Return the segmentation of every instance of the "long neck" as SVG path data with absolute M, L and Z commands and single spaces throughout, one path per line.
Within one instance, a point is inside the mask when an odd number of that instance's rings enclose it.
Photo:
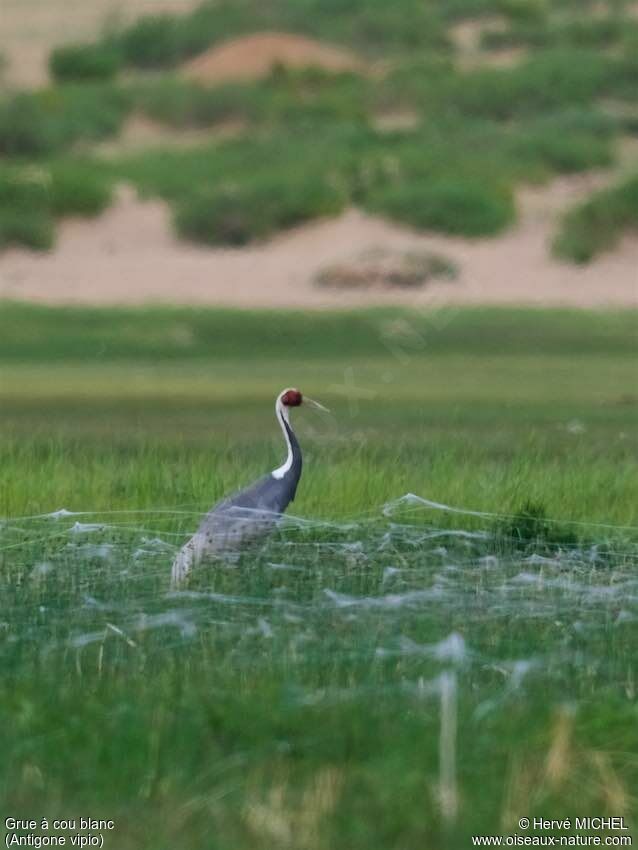
M 272 472 L 272 476 L 277 479 L 287 479 L 292 483 L 293 487 L 292 499 L 294 497 L 294 493 L 302 471 L 302 456 L 301 449 L 289 422 L 288 413 L 288 409 L 278 402 L 276 406 L 276 415 L 283 433 L 287 448 L 287 457 L 284 463 Z

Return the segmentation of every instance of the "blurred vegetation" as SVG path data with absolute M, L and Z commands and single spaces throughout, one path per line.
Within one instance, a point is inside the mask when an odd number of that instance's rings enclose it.
M 442 15 L 418 0 L 403 0 L 395 7 L 378 0 L 304 0 L 292 3 L 287 0 L 274 0 L 266 4 L 248 0 L 223 0 L 217 3 L 206 2 L 192 12 L 184 15 L 163 14 L 145 17 L 115 33 L 109 33 L 100 41 L 85 48 L 100 55 L 106 50 L 111 55 L 116 55 L 120 66 L 146 69 L 173 68 L 219 41 L 259 30 L 281 30 L 297 32 L 351 46 L 372 55 L 382 55 L 389 51 L 409 51 L 450 46 Z
M 378 308 L 361 311 L 289 311 L 284 335 L 281 331 L 281 311 L 214 309 L 195 307 L 148 307 L 135 309 L 103 307 L 52 307 L 32 304 L 4 302 L 0 315 L 0 360 L 6 363 L 100 363 L 104 361 L 131 361 L 146 362 L 191 360 L 217 367 L 226 360 L 255 360 L 255 338 L 261 355 L 276 364 L 289 362 L 291 350 L 297 352 L 300 363 L 315 358 L 334 361 L 332 371 L 347 357 L 365 359 L 381 355 L 403 362 L 403 357 L 457 354 L 471 359 L 479 354 L 487 358 L 508 354 L 533 361 L 541 352 L 549 357 L 561 355 L 568 361 L 588 355 L 621 359 L 632 369 L 631 357 L 635 354 L 636 313 L 631 311 L 539 310 L 528 308 L 443 308 L 433 311 L 408 311 L 398 308 Z M 601 415 L 610 416 L 610 411 L 601 404 Z M 272 373 L 278 375 L 278 364 Z
M 237 245 L 247 244 L 253 238 L 263 238 L 278 230 L 287 228 L 312 218 L 336 214 L 344 207 L 345 196 L 320 176 L 316 177 L 311 174 L 290 173 L 286 171 L 279 175 L 265 175 L 261 181 L 252 181 L 249 185 L 224 187 L 199 193 L 181 202 L 176 211 L 175 222 L 179 233 L 196 241 Z
M 107 80 L 113 78 L 120 68 L 120 57 L 118 52 L 106 46 L 78 45 L 58 48 L 53 51 L 50 58 L 50 71 L 54 79 L 62 82 L 72 80 L 82 81 L 87 80 Z
M 638 132 L 632 110 L 638 103 L 638 24 L 621 2 L 611 2 L 605 15 L 567 0 L 550 4 L 534 0 L 447 0 L 434 8 L 409 0 L 388 6 L 375 0 L 306 0 L 302 2 L 242 0 L 202 6 L 190 14 L 151 16 L 107 34 L 95 44 L 60 46 L 50 57 L 55 84 L 44 90 L 6 95 L 0 102 L 0 155 L 5 157 L 0 180 L 13 183 L 0 197 L 3 241 L 49 248 L 57 216 L 101 210 L 115 181 L 128 180 L 147 196 L 161 196 L 172 205 L 176 230 L 186 238 L 213 244 L 242 244 L 311 218 L 334 214 L 350 203 L 413 226 L 470 236 L 495 235 L 515 220 L 514 191 L 519 184 L 611 165 L 619 136 Z M 170 70 L 215 43 L 241 33 L 275 29 L 299 32 L 351 47 L 364 59 L 384 59 L 365 74 L 275 68 L 265 80 L 203 84 L 177 76 Z M 108 156 L 95 147 L 99 141 L 116 138 L 130 116 L 143 116 L 173 130 L 210 129 L 210 140 L 136 151 L 114 144 Z M 459 60 L 452 26 L 469 19 L 484 27 L 476 37 L 489 45 L 523 45 L 530 50 L 513 67 L 465 67 Z M 49 182 L 44 211 L 29 188 L 27 223 L 16 224 L 10 198 L 35 165 Z M 400 111 L 411 118 L 406 126 L 387 130 L 383 120 Z M 77 204 L 53 176 L 62 172 L 79 193 Z M 134 66 L 156 72 L 118 77 L 117 71 Z M 236 137 L 225 141 L 216 130 L 231 126 Z
M 132 103 L 130 93 L 122 87 L 93 84 L 70 84 L 31 93 L 21 92 L 0 102 L 0 155 L 18 158 L 42 158 L 64 150 L 69 150 L 80 141 L 96 141 L 117 134 Z
M 560 231 L 554 243 L 554 248 L 557 254 L 565 258 L 582 263 L 589 261 L 598 253 L 611 249 L 628 230 L 638 230 L 638 172 L 610 188 L 596 193 L 581 205 L 573 209 L 564 217 Z
M 512 47 L 546 48 L 560 46 L 595 48 L 605 48 L 628 44 L 630 40 L 638 31 L 638 22 L 628 20 L 620 9 L 602 17 L 587 17 L 565 18 L 564 16 L 552 19 L 549 15 L 540 17 L 536 20 L 522 20 L 512 23 L 506 28 L 486 28 L 481 37 L 482 46 L 489 49 Z
M 18 176 L 6 172 L 0 175 L 0 247 L 21 244 L 31 248 L 43 250 L 51 247 L 53 240 L 54 223 L 50 210 L 48 195 L 45 185 L 41 179 L 25 176 Z
M 87 163 L 75 162 L 56 162 L 46 169 L 5 167 L 0 166 L 0 248 L 15 245 L 22 245 L 39 250 L 49 249 L 54 243 L 55 218 L 73 215 L 94 216 L 107 207 L 111 200 L 111 183 L 97 170 Z

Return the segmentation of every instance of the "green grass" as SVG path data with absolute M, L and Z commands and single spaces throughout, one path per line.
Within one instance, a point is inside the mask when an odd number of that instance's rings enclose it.
M 260 354 L 276 361 L 284 361 L 292 349 L 303 359 L 325 358 L 343 362 L 351 357 L 363 359 L 385 353 L 399 359 L 418 353 L 452 354 L 498 356 L 504 355 L 532 357 L 538 354 L 576 358 L 587 351 L 596 356 L 612 355 L 629 362 L 636 345 L 636 314 L 631 311 L 592 312 L 572 310 L 537 311 L 528 309 L 459 309 L 451 306 L 409 314 L 398 308 L 345 312 L 285 312 L 285 334 L 280 325 L 280 312 L 148 307 L 134 312 L 125 308 L 51 307 L 4 302 L 0 311 L 0 359 L 5 363 L 96 362 L 232 359 L 253 359 L 251 340 L 258 341 Z M 536 321 L 542 315 L 542 326 Z
M 519 816 L 566 817 L 593 813 L 623 815 L 634 830 L 636 811 L 635 592 L 638 474 L 636 457 L 635 314 L 481 310 L 296 314 L 173 309 L 67 310 L 6 304 L 0 311 L 0 515 L 13 518 L 0 526 L 0 656 L 2 661 L 0 801 L 16 817 L 111 817 L 117 824 L 104 843 L 121 848 L 276 848 L 465 847 L 472 833 L 514 833 Z M 294 421 L 306 458 L 293 519 L 258 552 L 247 552 L 235 568 L 202 568 L 185 594 L 168 594 L 171 556 L 213 500 L 279 463 L 283 448 L 272 411 L 273 396 L 284 385 L 297 385 L 332 408 L 330 416 L 295 410 Z M 410 502 L 384 516 L 383 506 L 408 492 L 457 507 L 521 517 L 517 520 L 444 513 Z M 458 793 L 458 813 L 441 806 L 440 782 Z M 55 519 L 19 519 L 64 508 L 89 513 Z M 486 536 L 445 535 L 460 530 Z
M 554 251 L 560 256 L 579 263 L 589 262 L 600 253 L 611 250 L 619 241 L 624 234 L 638 229 L 638 175 L 632 175 L 610 188 L 595 193 L 585 202 L 569 211 L 564 217 L 558 234 L 554 243 Z

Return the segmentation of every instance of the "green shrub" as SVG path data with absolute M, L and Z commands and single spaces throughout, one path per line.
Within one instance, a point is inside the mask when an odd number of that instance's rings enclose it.
M 112 195 L 112 187 L 109 179 L 90 163 L 84 164 L 72 161 L 62 164 L 54 164 L 51 168 L 51 179 L 48 187 L 50 208 L 54 216 L 59 217 L 70 215 L 93 216 L 101 212 L 110 204 Z
M 142 67 L 150 68 L 175 65 L 182 57 L 178 41 L 178 19 L 171 15 L 142 18 L 121 34 L 117 42 L 127 63 Z
M 259 8 L 234 0 L 235 2 L 205 3 L 193 11 L 184 15 L 165 14 L 142 17 L 115 36 L 114 40 L 126 63 L 136 67 L 149 68 L 172 67 L 201 52 L 215 42 L 237 33 L 259 28 L 258 22 L 260 15 Z
M 261 239 L 275 232 L 317 217 L 336 214 L 343 208 L 345 198 L 320 177 L 306 176 L 292 180 L 282 174 L 280 181 L 272 176 L 247 185 L 223 186 L 203 191 L 178 204 L 175 219 L 178 232 L 191 240 L 214 244 L 243 245 L 255 239 Z
M 515 210 L 511 193 L 461 179 L 448 178 L 395 184 L 373 194 L 369 202 L 372 209 L 399 221 L 421 228 L 468 236 L 492 235 L 500 231 L 514 219 Z
M 638 173 L 616 186 L 596 193 L 587 201 L 568 212 L 563 219 L 560 229 L 553 246 L 555 254 L 578 263 L 587 263 L 598 254 L 614 247 L 624 233 L 631 229 L 638 229 Z
M 36 97 L 30 94 L 20 93 L 14 97 L 4 99 L 0 104 L 0 154 L 7 156 L 38 156 L 52 151 L 60 145 L 62 138 L 59 126 L 45 117 Z
M 499 12 L 506 16 L 513 22 L 518 24 L 531 26 L 533 25 L 540 26 L 547 20 L 549 9 L 549 5 L 546 0 L 500 0 L 497 4 Z
M 94 45 L 72 45 L 55 49 L 50 56 L 49 66 L 52 77 L 60 82 L 73 81 L 81 81 L 110 80 L 115 76 L 121 66 L 121 55 L 114 47 L 98 44 Z
M 635 23 L 618 15 L 611 15 L 603 18 L 588 17 L 586 16 L 554 22 L 543 20 L 535 22 L 525 21 L 513 24 L 506 29 L 488 29 L 481 34 L 481 45 L 488 50 L 515 46 L 525 46 L 535 48 L 557 49 L 566 48 L 604 48 L 623 43 L 630 31 L 635 28 Z
M 125 91 L 109 85 L 87 84 L 62 86 L 32 93 L 19 93 L 0 102 L 0 155 L 13 156 L 38 157 L 61 150 L 80 140 L 97 140 L 116 134 L 121 127 L 124 118 L 131 106 L 130 97 Z
M 205 87 L 201 85 L 177 79 L 169 79 L 139 88 L 136 97 L 137 106 L 149 117 L 168 125 L 179 128 L 194 127 L 206 127 L 230 120 L 253 120 L 263 109 L 263 86 L 256 84 L 229 84 L 213 87 Z
M 540 52 L 523 63 L 511 69 L 487 69 L 459 75 L 441 86 L 438 97 L 449 109 L 458 110 L 461 114 L 481 116 L 499 120 L 551 111 L 566 107 L 571 108 L 588 105 L 596 98 L 613 91 L 625 79 L 625 68 L 620 61 L 594 51 L 570 50 Z
M 574 110 L 548 116 L 525 125 L 512 143 L 512 153 L 521 160 L 540 164 L 552 173 L 576 173 L 592 168 L 610 165 L 613 158 L 612 144 L 616 123 L 608 117 L 596 112 Z
M 111 198 L 111 185 L 107 176 L 99 172 L 91 163 L 70 161 L 51 164 L 50 170 L 36 169 L 32 167 L 6 168 L 0 170 L 0 247 L 11 245 L 21 245 L 40 250 L 49 249 L 53 244 L 55 219 L 67 215 L 95 215 L 107 206 Z
M 352 45 L 364 51 L 378 53 L 382 51 L 413 52 L 436 48 L 444 49 L 450 46 L 446 30 L 438 11 L 431 5 L 418 0 L 402 0 L 400 7 L 385 0 L 310 0 L 297 4 L 289 4 L 284 1 L 280 3 L 275 23 L 279 20 L 285 26 L 321 38 Z
M 578 543 L 578 538 L 572 529 L 565 525 L 548 519 L 545 506 L 541 503 L 527 500 L 517 510 L 515 514 L 508 518 L 497 521 L 495 525 L 495 534 L 497 539 L 503 538 L 517 546 L 523 545 L 533 546 L 537 552 L 542 551 L 548 545 L 556 545 L 573 546 Z
M 447 0 L 441 4 L 441 14 L 446 18 L 452 20 L 467 18 L 480 18 L 499 13 L 514 20 L 535 20 L 545 15 L 546 11 L 546 3 L 541 0 Z
M 609 47 L 621 42 L 627 30 L 635 26 L 631 21 L 615 15 L 602 18 L 580 16 L 561 25 L 556 25 L 549 33 L 549 43 L 561 44 L 579 47 L 594 48 L 600 48 Z
M 0 175 L 0 247 L 7 247 L 13 245 L 22 245 L 40 250 L 46 250 L 52 246 L 54 235 L 54 223 L 49 209 L 47 179 L 45 174 L 24 172 L 20 174 L 12 171 L 2 171 Z
M 353 124 L 366 122 L 368 117 L 367 102 L 370 98 L 371 88 L 359 75 L 352 73 L 334 74 L 317 69 L 293 70 L 278 67 L 261 85 L 256 103 L 260 117 L 265 121 L 297 127 L 301 125 L 323 127 L 329 122 L 336 123 Z
M 48 250 L 52 247 L 54 240 L 54 221 L 47 212 L 42 210 L 32 209 L 27 212 L 20 212 L 16 210 L 0 207 L 0 248 L 19 245 L 36 250 Z
M 298 126 L 304 123 L 324 129 L 327 122 L 364 122 L 367 118 L 366 101 L 369 89 L 365 81 L 353 73 L 330 74 L 314 70 L 293 71 L 279 67 L 265 80 L 242 83 L 227 83 L 209 87 L 182 79 L 168 78 L 135 86 L 134 99 L 137 107 L 151 118 L 174 127 L 209 127 L 225 121 L 234 120 L 272 125 Z
M 79 141 L 97 141 L 116 135 L 120 130 L 124 119 L 132 107 L 131 93 L 127 90 L 111 84 L 85 83 L 60 86 L 38 94 L 40 104 L 47 117 L 59 127 L 64 147 Z

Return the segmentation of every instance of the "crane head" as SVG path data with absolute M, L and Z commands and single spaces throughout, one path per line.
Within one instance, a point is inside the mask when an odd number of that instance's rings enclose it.
M 307 396 L 304 397 L 298 389 L 290 388 L 282 391 L 277 400 L 277 405 L 281 405 L 283 408 L 298 407 L 304 402 L 312 406 L 325 412 L 330 412 L 328 409 L 318 402 Z
M 283 405 L 290 407 L 300 406 L 304 400 L 302 394 L 298 389 L 291 388 L 284 391 L 281 396 L 281 401 Z

